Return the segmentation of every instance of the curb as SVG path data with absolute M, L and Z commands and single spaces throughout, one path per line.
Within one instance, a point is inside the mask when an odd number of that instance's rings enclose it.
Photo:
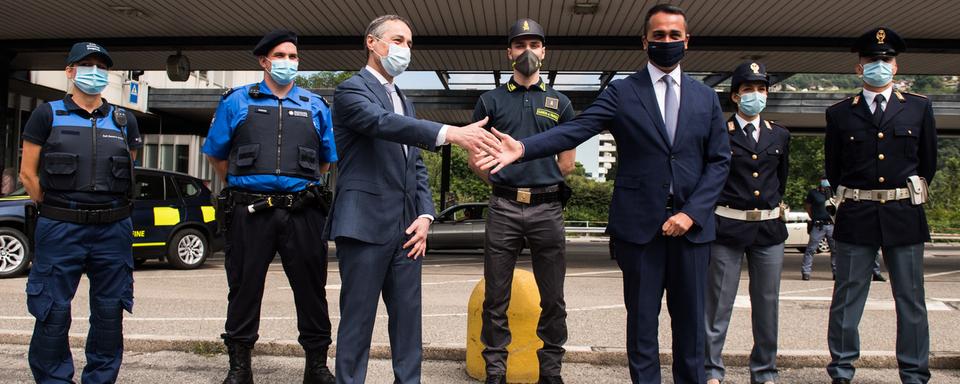
M 125 352 L 149 352 L 170 351 L 192 353 L 204 355 L 221 354 L 226 352 L 222 341 L 218 339 L 202 339 L 186 337 L 174 337 L 154 335 L 124 335 Z M 566 346 L 565 363 L 579 363 L 595 365 L 626 366 L 627 361 L 625 348 L 579 346 Z M 777 364 L 779 368 L 798 368 L 825 367 L 830 361 L 830 356 L 822 351 L 810 350 L 781 350 L 778 355 Z M 282 356 L 303 356 L 304 352 L 299 344 L 294 340 L 261 340 L 256 343 L 255 355 Z M 423 356 L 424 360 L 466 361 L 466 350 L 464 346 L 451 344 L 423 344 Z M 855 366 L 860 368 L 898 368 L 894 351 L 861 351 L 861 355 Z M 930 352 L 930 369 L 960 369 L 960 352 Z M 28 331 L 0 330 L 0 344 L 12 344 L 29 345 L 32 333 Z M 749 364 L 750 350 L 725 352 L 724 357 L 725 365 L 743 367 Z M 370 357 L 377 359 L 390 359 L 390 344 L 375 344 L 371 346 Z M 70 345 L 75 348 L 82 348 L 85 344 L 86 336 L 81 334 L 70 334 Z M 672 363 L 671 350 L 662 349 L 660 355 L 661 364 L 666 367 Z M 335 345 L 331 347 L 329 355 L 335 358 Z

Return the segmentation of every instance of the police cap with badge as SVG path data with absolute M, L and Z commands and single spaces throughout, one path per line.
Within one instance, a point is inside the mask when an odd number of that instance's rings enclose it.
M 859 57 L 896 57 L 899 53 L 907 51 L 905 42 L 894 30 L 884 27 L 879 27 L 870 30 L 861 35 L 855 42 L 851 51 L 859 53 Z
M 545 41 L 545 34 L 541 25 L 534 20 L 525 18 L 517 21 L 510 29 L 508 36 L 508 44 L 518 37 L 531 36 L 539 38 L 541 41 Z
M 741 84 L 752 82 L 762 82 L 769 86 L 769 77 L 764 64 L 751 61 L 749 62 L 745 62 L 737 66 L 734 71 L 731 80 L 731 92 L 737 93 Z

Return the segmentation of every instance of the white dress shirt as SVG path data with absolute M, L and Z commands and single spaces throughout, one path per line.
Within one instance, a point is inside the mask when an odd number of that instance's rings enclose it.
M 760 126 L 761 120 L 759 114 L 753 117 L 753 120 L 748 121 L 743 118 L 738 112 L 735 116 L 740 126 L 741 130 L 745 135 L 747 134 L 744 128 L 745 128 L 747 124 L 752 124 L 756 128 L 752 134 L 753 137 L 756 142 L 759 142 L 760 130 Z
M 665 114 L 665 103 L 666 85 L 663 80 L 662 77 L 667 74 L 652 64 L 648 62 L 647 66 L 655 92 L 658 105 L 662 119 Z M 681 86 L 680 88 L 681 74 L 682 72 L 679 65 L 673 70 L 669 74 L 674 81 L 673 85 L 676 97 L 677 104 L 679 106 Z
M 885 111 L 887 105 L 890 99 L 892 92 L 893 87 L 891 86 L 879 93 L 871 91 L 864 89 L 862 91 L 864 100 L 869 108 L 870 112 L 874 114 L 875 106 L 876 108 L 875 101 L 876 95 L 881 94 L 884 96 L 884 100 L 881 104 L 882 111 Z

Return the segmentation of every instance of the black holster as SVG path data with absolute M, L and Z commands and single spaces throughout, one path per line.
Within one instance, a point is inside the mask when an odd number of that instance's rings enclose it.
M 37 221 L 39 216 L 39 212 L 36 204 L 28 204 L 24 206 L 25 211 L 24 220 L 24 231 L 28 238 L 30 243 L 30 249 L 34 249 L 34 240 Z
M 228 188 L 224 188 L 215 198 L 217 229 L 217 235 L 224 235 L 229 227 L 233 215 L 234 203 L 232 197 L 232 191 Z
M 568 186 L 564 181 L 559 184 L 559 197 L 561 204 L 564 208 L 566 207 L 573 194 L 572 188 Z

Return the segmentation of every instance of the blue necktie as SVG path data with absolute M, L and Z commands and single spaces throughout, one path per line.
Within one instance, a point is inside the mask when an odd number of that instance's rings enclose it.
M 673 85 L 673 78 L 669 75 L 664 75 L 662 79 L 666 86 L 664 105 L 664 121 L 671 147 L 672 146 L 676 135 L 677 121 L 679 105 Z

